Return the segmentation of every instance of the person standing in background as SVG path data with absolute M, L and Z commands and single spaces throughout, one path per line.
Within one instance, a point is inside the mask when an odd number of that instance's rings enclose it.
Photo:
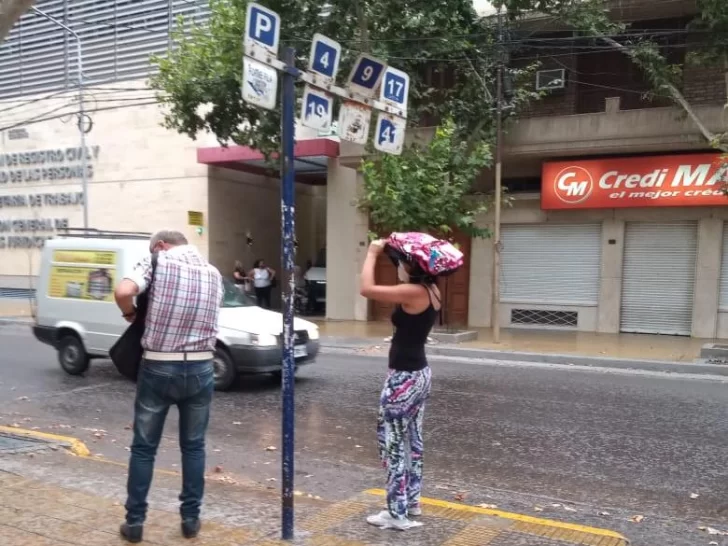
M 259 307 L 267 309 L 271 309 L 271 292 L 276 273 L 273 269 L 267 267 L 262 259 L 257 259 L 252 270 L 249 274 L 249 278 L 253 279 L 253 285 Z
M 233 272 L 233 279 L 236 286 L 241 290 L 245 292 L 249 292 L 249 287 L 250 281 L 243 266 L 242 262 L 238 260 L 235 264 Z

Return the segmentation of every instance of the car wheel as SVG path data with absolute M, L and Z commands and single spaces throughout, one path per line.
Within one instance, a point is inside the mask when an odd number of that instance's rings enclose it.
M 218 347 L 215 352 L 213 362 L 214 374 L 215 390 L 222 391 L 228 391 L 236 379 L 236 372 L 234 364 L 227 350 L 221 347 Z
M 72 334 L 68 334 L 61 338 L 58 344 L 58 357 L 61 368 L 67 373 L 71 375 L 82 375 L 88 370 L 90 363 L 90 357 L 86 352 L 82 342 L 78 336 Z

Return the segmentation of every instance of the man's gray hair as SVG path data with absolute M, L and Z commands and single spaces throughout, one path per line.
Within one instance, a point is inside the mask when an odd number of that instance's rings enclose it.
M 169 230 L 160 230 L 151 237 L 150 245 L 153 249 L 159 242 L 163 242 L 173 246 L 186 245 L 188 244 L 187 238 L 179 231 Z

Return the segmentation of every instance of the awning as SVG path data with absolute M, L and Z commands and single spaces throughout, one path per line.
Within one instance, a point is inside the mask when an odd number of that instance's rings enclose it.
M 198 163 L 270 177 L 280 177 L 280 168 L 276 160 L 273 167 L 266 162 L 262 153 L 249 147 L 236 145 L 227 147 L 219 147 L 197 148 L 197 159 Z M 329 159 L 339 157 L 339 143 L 333 140 L 322 138 L 303 140 L 296 143 L 294 150 L 295 159 L 294 163 L 296 182 L 317 185 L 326 184 Z

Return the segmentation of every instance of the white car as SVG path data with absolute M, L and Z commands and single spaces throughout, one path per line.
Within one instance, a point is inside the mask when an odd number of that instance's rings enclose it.
M 121 316 L 113 297 L 114 286 L 149 252 L 149 236 L 96 231 L 92 236 L 60 236 L 46 242 L 42 252 L 37 298 L 37 314 L 33 332 L 38 340 L 54 347 L 58 352 L 59 362 L 63 370 L 72 375 L 85 374 L 93 358 L 108 358 L 109 350 L 128 325 Z M 233 384 L 238 374 L 282 373 L 282 352 L 281 345 L 282 315 L 259 307 L 230 281 L 224 280 L 225 293 L 219 320 L 219 330 L 214 362 L 216 390 L 226 390 Z M 319 331 L 316 324 L 298 318 L 294 320 L 295 337 L 294 355 L 297 366 L 312 363 L 319 352 Z

